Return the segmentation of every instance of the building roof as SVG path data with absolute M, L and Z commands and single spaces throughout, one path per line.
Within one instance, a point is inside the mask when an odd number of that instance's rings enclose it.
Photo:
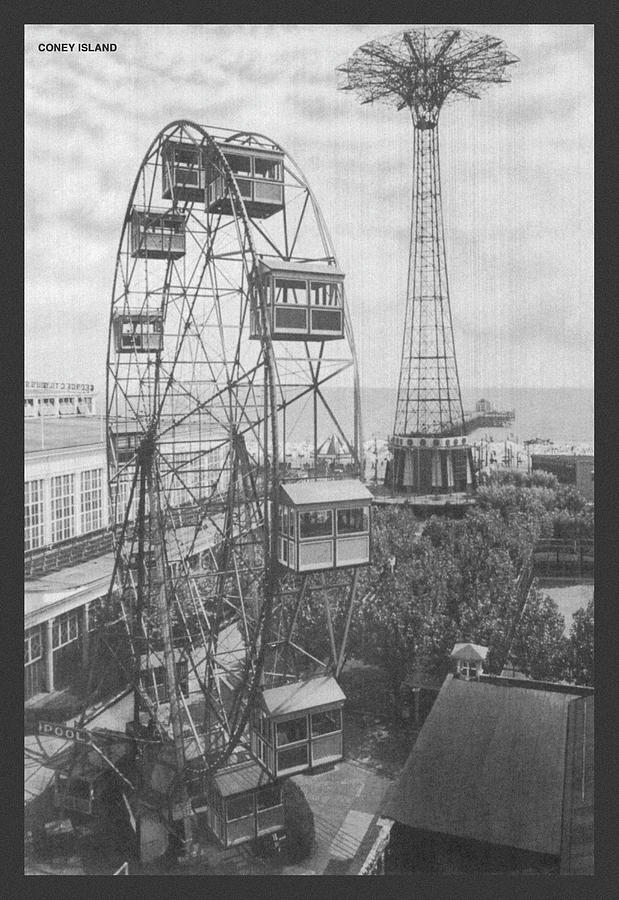
M 250 761 L 243 764 L 222 769 L 213 774 L 213 780 L 220 794 L 225 797 L 231 796 L 273 783 L 273 779 L 269 775 L 256 761 Z
M 260 265 L 264 268 L 276 272 L 284 272 L 290 274 L 297 273 L 301 275 L 324 275 L 344 277 L 343 271 L 336 267 L 329 265 L 325 262 L 307 262 L 287 261 L 279 259 L 269 258 L 260 258 Z
M 457 642 L 454 647 L 450 655 L 451 658 L 458 659 L 471 659 L 484 661 L 487 657 L 488 651 L 488 647 L 468 642 Z
M 267 714 L 271 716 L 281 716 L 296 712 L 300 712 L 317 707 L 344 702 L 346 697 L 333 676 L 320 676 L 306 681 L 298 681 L 278 687 L 267 689 L 262 692 L 262 701 Z
M 99 445 L 101 449 L 105 449 L 105 420 L 98 416 L 76 416 L 66 417 L 45 416 L 24 419 L 24 449 L 26 454 L 39 451 L 49 451 L 88 445 Z
M 322 480 L 318 481 L 304 480 L 299 482 L 286 483 L 281 486 L 281 490 L 290 500 L 296 506 L 310 505 L 326 503 L 340 503 L 350 501 L 371 501 L 373 497 L 369 490 L 360 482 L 356 480 Z
M 386 816 L 412 828 L 438 832 L 464 838 L 558 856 L 561 848 L 561 828 L 565 770 L 568 709 L 578 694 L 542 689 L 455 679 L 450 675 L 446 679 L 399 778 L 388 794 L 381 812 Z

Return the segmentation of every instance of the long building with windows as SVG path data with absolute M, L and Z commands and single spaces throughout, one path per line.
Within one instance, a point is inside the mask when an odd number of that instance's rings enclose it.
M 25 631 L 24 638 L 25 700 L 31 702 L 41 695 L 64 689 L 75 671 L 88 662 L 89 611 L 107 595 L 112 571 L 112 559 L 107 495 L 104 424 L 98 416 L 86 414 L 72 417 L 25 417 L 24 517 Z
M 25 415 L 24 516 L 24 661 L 25 699 L 28 706 L 44 705 L 50 697 L 70 688 L 76 677 L 87 672 L 93 631 L 103 619 L 111 614 L 107 601 L 113 572 L 113 554 L 108 493 L 104 419 L 96 415 L 94 396 L 89 411 L 67 415 Z M 210 523 L 202 532 L 200 541 L 193 542 L 188 563 L 193 567 L 201 565 L 218 541 L 217 524 Z M 179 507 L 188 500 L 178 492 Z M 170 560 L 172 574 L 177 562 Z M 204 489 L 209 488 L 205 476 Z

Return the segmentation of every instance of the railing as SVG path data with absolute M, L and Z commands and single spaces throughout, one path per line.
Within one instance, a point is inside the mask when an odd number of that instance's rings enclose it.
M 113 547 L 112 534 L 109 530 L 106 529 L 74 537 L 64 542 L 25 552 L 24 559 L 24 578 L 33 578 L 61 568 L 97 557 L 112 551 Z
M 591 573 L 595 562 L 594 541 L 590 539 L 545 539 L 538 541 L 534 548 L 533 555 L 536 574 L 556 574 L 557 570 L 574 574 Z

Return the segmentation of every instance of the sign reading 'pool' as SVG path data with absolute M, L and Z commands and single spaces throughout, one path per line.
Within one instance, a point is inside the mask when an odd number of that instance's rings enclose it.
M 85 730 L 73 727 L 66 726 L 61 724 L 39 721 L 38 726 L 38 734 L 51 736 L 87 744 L 91 743 L 91 734 Z

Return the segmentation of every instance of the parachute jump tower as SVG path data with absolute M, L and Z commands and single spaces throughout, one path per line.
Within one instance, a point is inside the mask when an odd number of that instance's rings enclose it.
M 472 453 L 467 441 L 454 341 L 446 263 L 440 177 L 438 127 L 439 114 L 445 103 L 464 98 L 479 98 L 481 91 L 491 84 L 509 81 L 505 73 L 506 67 L 518 61 L 498 38 L 451 29 L 433 33 L 422 30 L 412 30 L 362 45 L 339 70 L 344 76 L 340 89 L 355 91 L 363 104 L 380 101 L 411 112 L 414 129 L 413 181 L 410 250 L 401 363 L 393 434 L 389 443 L 392 456 L 385 479 L 393 492 L 417 495 L 471 493 L 474 488 Z

